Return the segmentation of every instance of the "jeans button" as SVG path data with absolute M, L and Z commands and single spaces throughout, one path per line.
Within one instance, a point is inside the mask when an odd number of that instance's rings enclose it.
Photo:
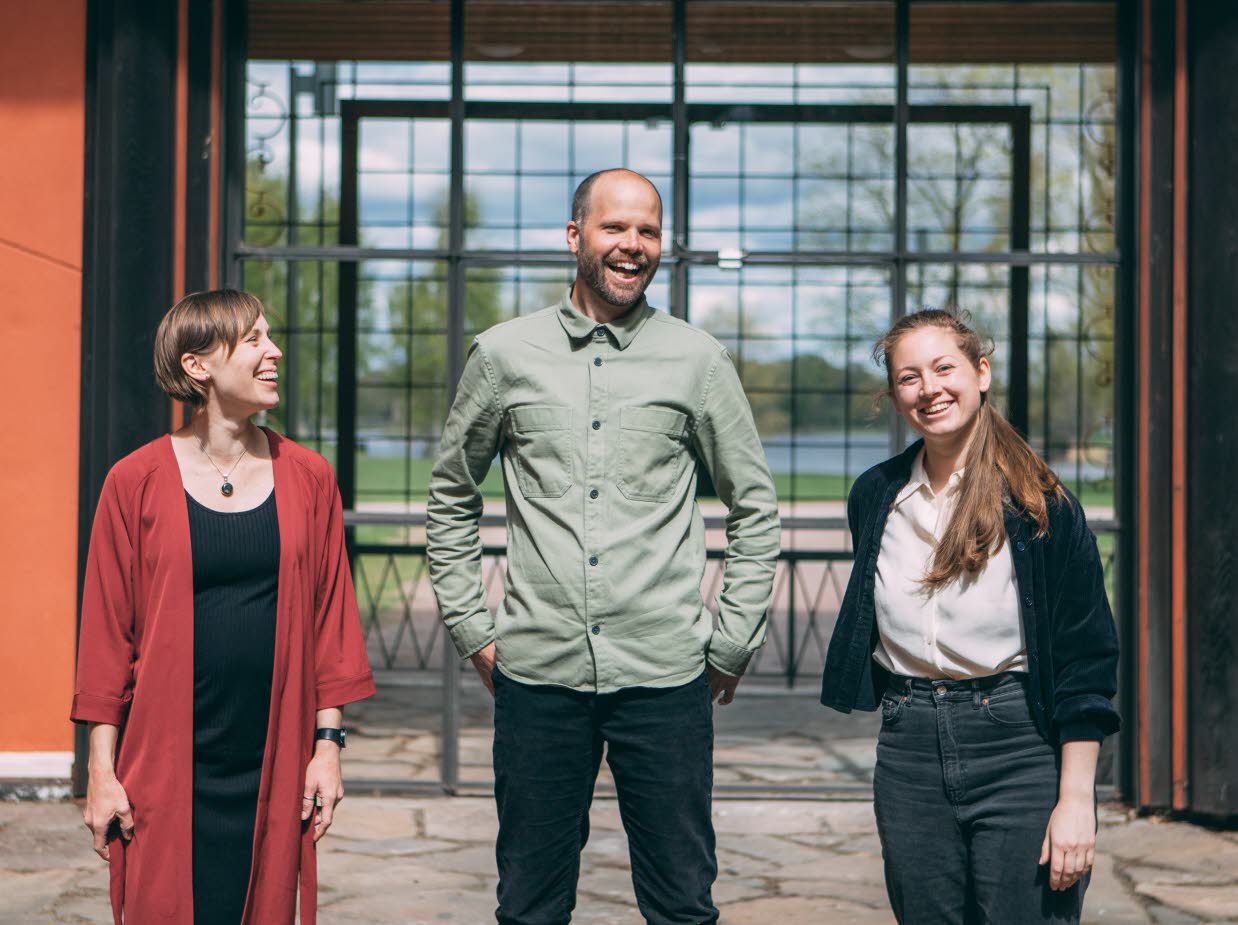
M 942 685 L 938 685 L 935 690 L 936 694 L 940 696 L 944 695 L 946 692 L 946 688 Z

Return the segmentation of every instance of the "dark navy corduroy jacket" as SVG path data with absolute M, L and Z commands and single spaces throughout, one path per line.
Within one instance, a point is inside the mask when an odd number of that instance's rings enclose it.
M 1118 640 L 1105 589 L 1103 569 L 1095 540 L 1079 502 L 1069 494 L 1066 503 L 1056 499 L 1049 503 L 1049 533 L 1035 539 L 1035 523 L 1020 511 L 1007 507 L 1005 523 L 1019 593 L 1026 640 L 1032 714 L 1042 735 L 1053 744 L 1078 740 L 1100 740 L 1119 729 L 1119 717 L 1111 702 L 1117 687 Z M 923 444 L 919 440 L 906 451 L 868 470 L 855 481 L 848 499 L 848 517 L 855 553 L 854 565 L 829 647 L 824 670 L 821 703 L 844 712 L 876 709 L 887 686 L 888 672 L 871 657 L 877 641 L 874 601 L 874 580 L 879 551 L 888 513 L 899 491 L 907 484 L 914 461 Z

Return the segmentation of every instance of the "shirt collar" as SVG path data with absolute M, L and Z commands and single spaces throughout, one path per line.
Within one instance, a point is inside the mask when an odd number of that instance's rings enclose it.
M 647 302 L 644 296 L 630 309 L 619 317 L 608 323 L 600 323 L 583 315 L 574 305 L 571 300 L 570 286 L 559 305 L 557 314 L 560 322 L 569 336 L 574 339 L 583 339 L 592 336 L 595 330 L 607 330 L 621 351 L 630 344 L 654 310 Z
M 924 457 L 925 451 L 922 447 L 915 457 L 907 484 L 900 490 L 894 501 L 895 506 L 901 505 L 905 500 L 917 492 L 923 490 L 931 499 L 936 497 L 924 466 Z M 952 473 L 948 480 L 944 493 L 949 496 L 957 491 L 965 471 L 964 467 Z

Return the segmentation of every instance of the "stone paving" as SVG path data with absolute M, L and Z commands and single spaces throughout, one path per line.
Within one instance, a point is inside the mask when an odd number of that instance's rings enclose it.
M 741 686 L 738 698 L 730 705 L 716 709 L 715 781 L 720 785 L 814 787 L 826 793 L 868 788 L 875 756 L 873 744 L 880 721 L 876 713 L 858 713 L 847 716 L 820 707 L 815 690 L 790 692 L 764 684 Z M 348 781 L 362 791 L 370 782 L 431 784 L 439 779 L 442 696 L 439 677 L 427 674 L 380 672 L 378 696 L 348 708 Z M 488 787 L 491 783 L 492 702 L 470 669 L 460 683 L 460 778 L 466 784 Z M 604 765 L 601 786 L 610 785 Z
M 732 705 L 716 711 L 716 778 L 721 792 L 714 808 L 720 870 L 715 896 L 725 925 L 873 925 L 891 923 L 869 793 L 877 719 L 873 714 L 840 715 L 816 706 L 813 697 L 750 685 Z M 321 925 L 481 925 L 493 921 L 495 812 L 490 797 L 371 796 L 383 783 L 430 785 L 438 777 L 440 694 L 435 684 L 383 678 L 379 696 L 349 710 L 350 737 L 343 770 L 350 793 L 320 851 Z M 1138 819 L 1117 805 L 1102 807 L 1097 863 L 1083 919 L 1091 925 L 1183 925 L 1206 922 L 1238 924 L 1238 835 L 1151 817 Z M 106 866 L 91 852 L 79 805 L 65 802 L 0 802 L 0 925 L 52 923 L 108 923 Z M 591 813 L 592 834 L 583 856 L 578 908 L 573 920 L 580 925 L 639 925 L 629 877 L 626 842 L 614 799 L 598 798 Z M 488 699 L 471 676 L 461 687 L 461 779 L 476 788 L 489 783 L 490 708 Z M 726 799 L 726 786 L 796 786 L 843 799 Z
M 495 813 L 487 798 L 349 797 L 320 851 L 322 925 L 480 925 L 493 921 Z M 715 806 L 720 876 L 714 893 L 725 925 L 885 925 L 893 921 L 886 903 L 871 804 L 865 801 L 742 801 L 718 801 Z M 1103 807 L 1097 866 L 1089 892 L 1084 921 L 1093 925 L 1180 925 L 1184 923 L 1238 923 L 1238 836 L 1151 818 L 1133 818 L 1121 808 Z M 0 802 L 0 924 L 19 925 L 46 923 L 109 923 L 106 867 L 91 851 L 78 806 L 71 803 Z M 598 800 L 591 814 L 593 832 L 583 857 L 576 922 L 580 925 L 639 925 L 629 879 L 626 842 L 614 800 Z

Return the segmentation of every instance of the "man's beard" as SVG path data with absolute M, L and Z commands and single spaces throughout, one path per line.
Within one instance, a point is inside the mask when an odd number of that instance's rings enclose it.
M 627 261 L 636 264 L 640 269 L 636 288 L 629 290 L 622 290 L 614 288 L 607 279 L 605 261 L 601 256 L 589 250 L 582 240 L 578 260 L 578 269 L 586 284 L 609 304 L 618 308 L 629 309 L 642 298 L 658 267 L 658 261 L 650 261 L 644 256 L 622 258 Z

